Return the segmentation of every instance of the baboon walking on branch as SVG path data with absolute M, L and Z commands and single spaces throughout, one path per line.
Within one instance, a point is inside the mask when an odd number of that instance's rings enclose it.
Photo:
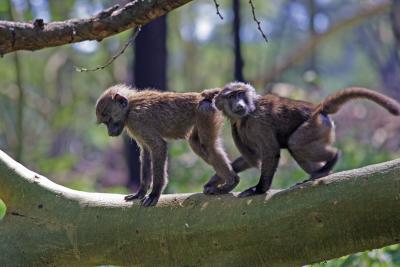
M 136 91 L 124 85 L 117 85 L 109 88 L 99 98 L 96 105 L 96 114 L 98 123 L 104 123 L 107 127 L 109 136 L 119 136 L 125 128 L 129 135 L 137 141 L 140 147 L 141 170 L 140 185 L 138 191 L 125 197 L 127 201 L 137 199 L 143 200 L 142 206 L 151 206 L 156 204 L 168 181 L 167 170 L 167 139 L 187 139 L 193 151 L 209 164 L 213 166 L 219 179 L 213 179 L 204 186 L 204 192 L 208 194 L 226 193 L 232 190 L 239 182 L 239 178 L 232 168 L 219 140 L 219 136 L 223 121 L 223 115 L 219 112 L 201 112 L 201 108 L 207 109 L 208 102 L 199 107 L 199 102 L 205 97 L 216 94 L 220 89 L 209 89 L 199 93 L 185 93 L 163 92 L 152 90 Z M 147 197 L 146 194 L 152 183 L 152 192 Z
M 315 179 L 328 175 L 340 156 L 338 149 L 332 146 L 335 138 L 334 125 L 329 115 L 337 112 L 344 103 L 355 98 L 365 98 L 375 102 L 383 107 L 396 116 L 400 114 L 400 107 L 398 102 L 382 94 L 363 88 L 352 87 L 341 90 L 323 100 L 318 106 L 308 102 L 289 99 L 270 94 L 262 96 L 256 94 L 255 90 L 251 85 L 234 81 L 226 86 L 214 97 L 215 105 L 230 120 L 233 139 L 242 156 L 233 162 L 233 169 L 238 172 L 250 167 L 258 167 L 262 170 L 259 183 L 241 193 L 241 197 L 264 193 L 269 189 L 280 158 L 280 149 L 287 148 L 299 165 L 310 175 L 310 179 Z M 210 102 L 210 98 L 202 101 Z

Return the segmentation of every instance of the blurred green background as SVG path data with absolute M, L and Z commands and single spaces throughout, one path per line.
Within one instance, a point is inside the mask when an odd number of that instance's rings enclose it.
M 75 72 L 74 66 L 93 68 L 104 63 L 124 45 L 133 33 L 128 31 L 102 41 L 85 42 L 31 52 L 21 52 L 6 55 L 0 59 L 0 148 L 26 166 L 67 187 L 88 191 L 127 193 L 135 189 L 134 177 L 128 171 L 126 144 L 121 137 L 109 138 L 104 127 L 95 125 L 94 103 L 101 92 L 114 83 L 133 83 L 139 79 L 135 75 L 135 60 L 139 60 L 134 46 L 130 47 L 106 69 L 94 72 Z M 399 1 L 367 0 L 284 0 L 268 1 L 254 0 L 256 14 L 270 42 L 265 42 L 257 28 L 248 1 L 240 1 L 240 25 L 239 34 L 243 65 L 241 74 L 244 80 L 252 83 L 260 94 L 271 92 L 284 96 L 318 103 L 324 97 L 343 87 L 364 86 L 381 92 L 400 100 L 400 27 L 394 18 L 400 23 Z M 206 88 L 218 87 L 238 78 L 235 67 L 234 34 L 232 30 L 234 19 L 233 4 L 236 0 L 219 0 L 223 21 L 217 16 L 213 0 L 196 0 L 168 14 L 166 21 L 166 88 L 175 92 L 200 91 Z M 344 153 L 334 171 L 347 170 L 400 157 L 400 120 L 391 116 L 379 106 L 363 101 L 357 101 L 347 105 L 333 117 L 337 128 L 337 145 Z M 0 4 L 0 20 L 28 21 L 42 17 L 44 22 L 88 17 L 111 5 L 125 1 L 87 0 L 14 0 L 10 1 L 2 0 Z M 169 184 L 165 193 L 199 192 L 213 172 L 212 168 L 204 163 L 192 152 L 185 141 L 172 141 L 169 146 Z M 395 245 L 386 248 L 357 254 L 314 265 L 319 266 L 400 266 L 400 247 Z M 273 188 L 286 188 L 306 178 L 306 174 L 298 167 L 285 150 L 273 183 Z M 256 183 L 259 175 L 258 170 L 250 170 L 241 174 L 241 183 L 235 190 L 240 191 Z M 237 157 L 238 153 L 232 142 L 228 125 L 224 127 L 224 143 L 230 157 Z M 0 218 L 5 211 L 4 205 L 0 202 Z

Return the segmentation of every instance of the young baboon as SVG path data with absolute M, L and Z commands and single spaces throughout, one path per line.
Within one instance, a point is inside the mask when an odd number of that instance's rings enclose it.
M 140 185 L 137 193 L 128 195 L 124 199 L 128 201 L 136 199 L 142 200 L 142 206 L 151 206 L 156 204 L 167 183 L 167 139 L 187 139 L 193 151 L 209 164 L 213 166 L 219 179 L 213 179 L 205 185 L 204 192 L 209 194 L 226 193 L 233 189 L 239 181 L 239 177 L 233 170 L 220 142 L 219 135 L 223 121 L 223 115 L 218 111 L 208 113 L 210 103 L 206 101 L 199 106 L 199 102 L 205 97 L 209 97 L 218 93 L 220 89 L 209 89 L 199 93 L 185 93 L 163 92 L 152 90 L 137 91 L 124 85 L 115 85 L 106 90 L 100 97 L 96 104 L 96 114 L 98 123 L 104 123 L 107 127 L 109 136 L 119 136 L 126 127 L 129 135 L 137 141 L 141 150 L 140 156 L 141 162 L 141 170 Z M 151 193 L 146 197 L 147 190 L 153 184 Z M 208 112 L 202 112 L 202 108 Z
M 261 176 L 257 185 L 246 190 L 238 195 L 242 197 L 264 193 L 269 189 L 280 158 L 280 149 L 286 148 L 300 166 L 310 175 L 310 179 L 315 179 L 328 175 L 339 158 L 339 150 L 332 146 L 335 138 L 334 123 L 328 115 L 337 112 L 342 105 L 353 98 L 365 98 L 375 102 L 388 110 L 392 115 L 400 115 L 400 105 L 395 100 L 376 92 L 363 88 L 352 87 L 344 89 L 328 97 L 316 106 L 308 102 L 289 99 L 270 94 L 262 96 L 256 94 L 255 90 L 251 85 L 238 82 L 234 82 L 225 86 L 215 97 L 215 105 L 230 121 L 234 141 L 243 158 L 236 159 L 233 164 L 233 169 L 238 172 L 252 166 L 261 168 Z

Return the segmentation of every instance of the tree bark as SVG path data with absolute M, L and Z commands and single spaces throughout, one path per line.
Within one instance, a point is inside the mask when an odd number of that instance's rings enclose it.
M 137 202 L 125 202 L 122 195 L 79 192 L 60 186 L 22 166 L 0 151 L 0 196 L 7 206 L 7 212 L 0 224 L 0 266 L 89 266 L 105 264 L 133 266 L 298 266 L 334 258 L 348 254 L 393 244 L 400 241 L 400 217 L 398 213 L 400 206 L 400 159 L 331 175 L 316 182 L 310 182 L 284 190 L 271 191 L 266 195 L 248 198 L 238 198 L 231 194 L 220 196 L 207 196 L 200 194 L 163 195 L 156 207 L 149 208 L 140 207 Z
M 142 26 L 174 9 L 187 3 L 193 0 L 148 0 L 146 1 L 131 1 L 121 8 L 117 5 L 101 12 L 93 17 L 85 19 L 75 19 L 59 22 L 44 23 L 42 19 L 37 19 L 32 23 L 20 22 L 0 21 L 0 56 L 18 50 L 34 50 L 89 40 L 100 40 L 137 26 Z

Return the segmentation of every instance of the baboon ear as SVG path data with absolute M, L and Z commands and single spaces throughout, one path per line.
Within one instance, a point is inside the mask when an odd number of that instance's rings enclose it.
M 123 108 L 127 107 L 128 103 L 128 99 L 124 96 L 121 95 L 117 93 L 114 96 L 114 101 L 115 101 Z
M 228 87 L 225 87 L 219 94 L 220 96 L 225 97 L 231 93 L 232 93 L 232 89 Z
M 225 96 L 231 93 L 232 93 L 233 90 L 231 88 L 227 87 L 225 87 L 222 92 L 221 95 Z

